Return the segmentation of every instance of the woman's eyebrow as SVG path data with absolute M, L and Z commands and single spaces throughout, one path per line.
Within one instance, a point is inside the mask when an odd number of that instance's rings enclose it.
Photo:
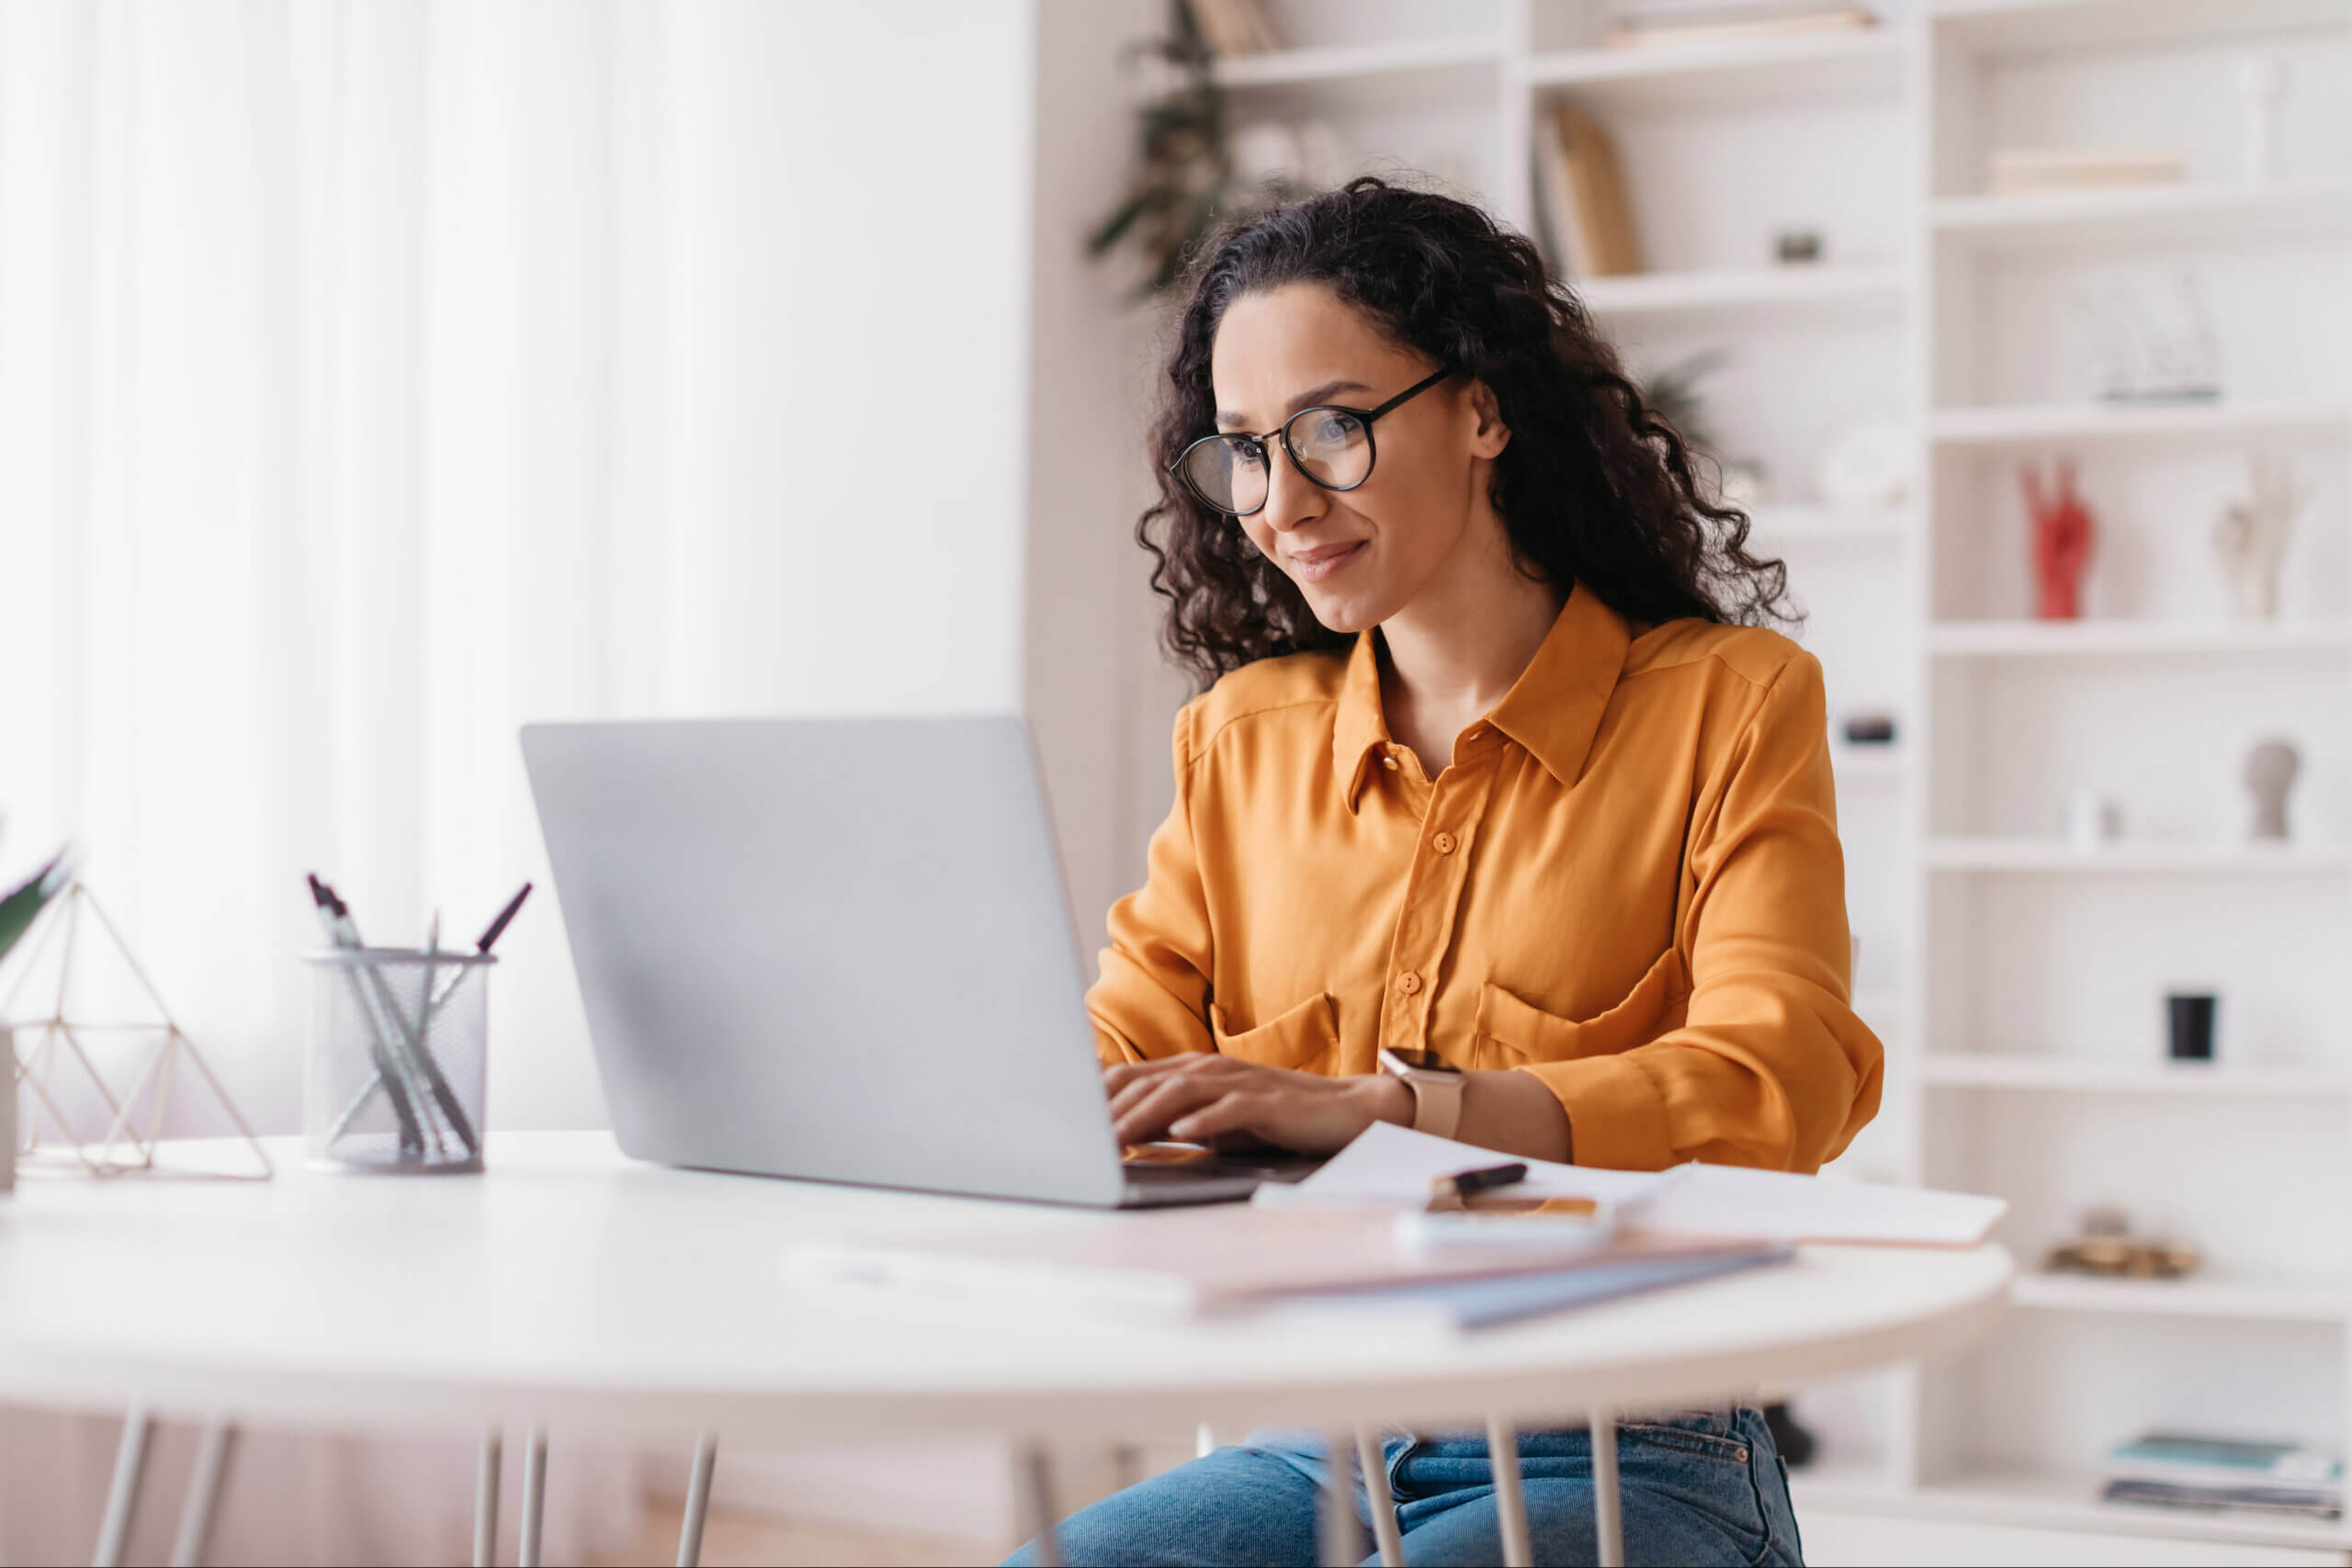
M 1351 390 L 1362 392 L 1371 390 L 1367 385 L 1350 379 L 1342 378 L 1323 383 L 1298 395 L 1291 400 L 1285 414 L 1294 414 L 1303 409 L 1322 404 L 1336 393 Z M 1234 411 L 1221 409 L 1216 412 L 1216 420 L 1220 426 L 1238 426 L 1248 423 L 1243 415 Z

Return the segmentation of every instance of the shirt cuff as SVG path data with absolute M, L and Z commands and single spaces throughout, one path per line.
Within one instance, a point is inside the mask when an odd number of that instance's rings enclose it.
M 1093 1021 L 1094 1042 L 1099 1062 L 1105 1067 L 1145 1060 L 1142 1054 L 1130 1048 L 1115 1034 L 1098 1021 Z
M 1536 1076 L 1561 1100 L 1571 1128 L 1571 1159 L 1579 1166 L 1633 1170 L 1660 1170 L 1679 1163 L 1670 1141 L 1663 1096 L 1638 1064 L 1611 1054 L 1560 1063 L 1524 1066 L 1517 1069 Z

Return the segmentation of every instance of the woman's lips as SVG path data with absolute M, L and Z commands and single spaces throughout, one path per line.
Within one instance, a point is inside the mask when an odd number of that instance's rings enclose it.
M 1359 540 L 1345 545 L 1321 547 L 1310 552 L 1291 557 L 1293 574 L 1303 582 L 1320 582 L 1342 570 L 1358 557 L 1368 541 Z

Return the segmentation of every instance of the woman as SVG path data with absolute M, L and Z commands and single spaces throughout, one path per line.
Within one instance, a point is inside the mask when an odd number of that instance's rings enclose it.
M 1175 723 L 1176 805 L 1151 841 L 1147 886 L 1114 907 L 1090 1009 L 1122 1140 L 1259 1141 L 1302 1151 L 1334 1151 L 1380 1119 L 1512 1154 L 1646 1170 L 1694 1158 L 1809 1172 L 1839 1153 L 1878 1106 L 1882 1047 L 1849 1008 L 1849 943 L 1818 663 L 1758 621 L 1781 614 L 1783 570 L 1745 552 L 1746 519 L 1707 500 L 1678 434 L 1652 412 L 1532 245 L 1466 204 L 1364 179 L 1244 224 L 1213 249 L 1182 319 L 1155 439 L 1162 494 L 1139 530 L 1170 604 L 1167 643 L 1207 688 Z M 1320 1445 L 1260 1434 L 1074 1515 L 1060 1536 L 1070 1562 L 1312 1562 Z M 1625 1427 L 1620 1450 L 1630 1561 L 1794 1563 L 1800 1551 L 1781 1463 L 1758 1414 L 1676 1412 Z M 1386 1451 L 1409 1562 L 1498 1562 L 1499 1538 L 1482 1440 L 1397 1438 Z M 1525 1492 L 1539 1562 L 1590 1561 L 1595 1543 L 1588 1437 L 1579 1430 L 1524 1438 Z

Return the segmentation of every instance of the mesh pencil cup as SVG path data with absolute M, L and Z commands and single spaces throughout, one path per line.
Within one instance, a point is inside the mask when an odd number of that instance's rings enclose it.
M 304 1127 L 309 1162 L 314 1168 L 423 1174 L 480 1171 L 486 1084 L 487 984 L 495 958 L 475 953 L 384 948 L 334 948 L 304 954 L 311 975 L 311 1020 L 305 1077 Z

